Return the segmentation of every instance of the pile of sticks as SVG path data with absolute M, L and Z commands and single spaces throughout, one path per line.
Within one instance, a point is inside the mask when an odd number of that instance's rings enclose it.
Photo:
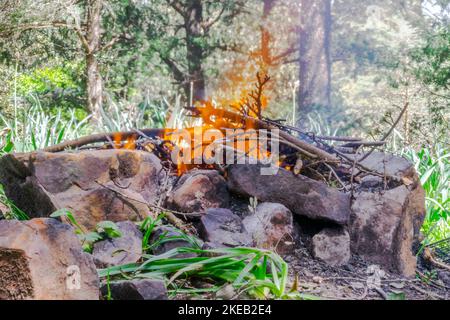
M 372 175 L 382 177 L 386 185 L 391 182 L 400 183 L 400 178 L 375 171 L 365 166 L 363 162 L 376 149 L 384 146 L 387 139 L 400 121 L 408 107 L 408 102 L 404 106 L 400 114 L 388 132 L 378 141 L 366 141 L 360 138 L 348 137 L 322 136 L 309 132 L 305 132 L 295 127 L 284 124 L 283 121 L 267 119 L 262 116 L 264 89 L 265 85 L 270 81 L 270 77 L 258 73 L 255 89 L 250 92 L 248 97 L 239 103 L 228 108 L 216 108 L 211 105 L 185 107 L 189 116 L 202 118 L 204 123 L 214 124 L 215 128 L 222 130 L 238 127 L 244 129 L 263 129 L 268 130 L 279 129 L 278 141 L 283 148 L 280 155 L 283 160 L 281 166 L 290 170 L 297 174 L 301 173 L 315 179 L 334 185 L 344 191 L 354 191 L 354 185 L 365 175 Z M 119 132 L 96 134 L 69 141 L 43 149 L 47 152 L 59 152 L 68 149 L 75 149 L 98 148 L 98 143 L 104 143 L 99 148 L 120 148 L 127 141 L 132 140 L 135 149 L 153 152 L 163 161 L 170 164 L 170 153 L 173 148 L 170 141 L 163 139 L 172 131 L 178 131 L 175 129 L 146 129 Z M 213 118 L 220 119 L 220 124 L 214 122 Z M 172 168 L 176 167 L 172 162 Z
M 279 121 L 275 121 L 268 119 L 260 119 L 225 109 L 208 108 L 207 110 L 201 107 L 188 107 L 187 109 L 191 117 L 218 117 L 232 123 L 242 123 L 243 127 L 247 126 L 256 129 L 264 129 L 268 130 L 279 129 L 279 143 L 285 147 L 281 157 L 285 157 L 285 166 L 295 168 L 294 173 L 301 173 L 327 182 L 334 181 L 345 191 L 353 190 L 353 184 L 363 175 L 368 174 L 382 177 L 388 180 L 398 181 L 398 178 L 374 171 L 364 166 L 362 162 L 376 147 L 382 147 L 385 143 L 385 138 L 379 141 L 365 141 L 360 138 L 319 136 L 312 133 L 304 132 L 294 127 L 283 124 Z M 167 146 L 168 142 L 163 140 L 169 129 L 138 129 L 130 131 L 95 134 L 64 142 L 60 144 L 48 147 L 42 150 L 46 152 L 59 152 L 69 149 L 110 148 L 120 148 L 116 141 L 119 136 L 123 143 L 130 139 L 134 139 L 137 150 L 144 150 L 153 152 L 162 160 L 170 161 L 170 150 Z M 370 148 L 369 152 L 360 155 L 362 148 Z M 330 141 L 343 143 L 336 146 L 331 144 Z M 301 162 L 302 169 L 297 165 Z

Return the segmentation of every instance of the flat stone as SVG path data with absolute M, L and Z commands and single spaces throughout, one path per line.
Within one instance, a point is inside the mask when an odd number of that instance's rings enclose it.
M 112 300 L 168 300 L 166 287 L 163 280 L 141 279 L 136 279 L 134 280 L 128 280 L 109 283 L 109 288 Z M 108 285 L 104 284 L 101 289 L 102 294 L 105 298 L 108 294 Z
M 370 175 L 369 175 L 362 178 L 360 184 L 361 188 L 366 189 L 373 189 L 383 187 L 383 185 L 384 181 L 382 177 Z
M 243 224 L 253 240 L 253 245 L 259 248 L 268 249 L 281 253 L 286 253 L 294 248 L 294 237 L 293 216 L 291 211 L 282 204 L 272 203 L 261 203 L 256 208 L 255 212 L 243 220 Z
M 241 218 L 231 212 L 231 210 L 222 208 L 216 209 L 208 209 L 204 215 L 200 218 L 200 222 L 198 230 L 203 240 L 212 244 L 212 246 L 221 247 L 228 247 L 247 246 L 252 244 L 252 238 L 246 231 Z
M 416 173 L 414 166 L 410 161 L 402 157 L 394 155 L 389 153 L 378 152 L 374 152 L 360 163 L 370 169 L 382 174 L 386 173 L 387 175 L 394 176 L 401 178 L 405 177 L 410 178 L 414 180 Z
M 182 176 L 173 190 L 168 197 L 167 203 L 170 208 L 183 212 L 189 213 L 194 212 L 203 212 L 210 208 L 225 208 L 229 206 L 230 199 L 225 179 L 215 170 L 192 170 Z
M 262 165 L 248 165 L 231 165 L 228 169 L 228 184 L 229 190 L 239 195 L 255 197 L 262 202 L 270 202 L 283 204 L 295 214 L 313 219 L 328 221 L 343 225 L 348 224 L 350 213 L 350 196 L 340 192 L 336 189 L 329 187 L 325 184 L 301 175 L 295 175 L 291 172 L 280 168 L 275 175 L 261 175 L 261 171 Z
M 149 214 L 148 206 L 144 204 L 154 202 L 157 198 L 162 165 L 159 159 L 151 153 L 131 150 L 91 150 L 87 151 L 52 153 L 39 152 L 24 154 L 11 154 L 0 158 L 0 183 L 4 186 L 6 195 L 23 211 L 30 217 L 47 217 L 58 209 L 65 208 L 71 211 L 78 222 L 88 230 L 92 230 L 99 221 L 109 220 L 115 222 L 129 220 L 141 220 Z
M 350 245 L 350 237 L 348 232 L 342 228 L 336 227 L 338 228 L 327 228 L 312 237 L 312 253 L 314 257 L 323 261 L 330 266 L 341 266 L 347 264 L 351 258 Z
M 121 237 L 108 239 L 103 240 L 95 243 L 93 247 L 93 255 L 95 263 L 98 268 L 103 268 L 137 262 L 142 257 L 142 234 L 137 226 L 131 221 L 116 222 L 116 225 L 121 233 Z
M 81 244 L 72 227 L 55 219 L 45 218 L 40 218 L 27 221 L 5 220 L 0 221 L 0 300 L 8 299 L 63 300 L 99 300 L 99 281 L 97 273 L 92 257 L 82 250 Z

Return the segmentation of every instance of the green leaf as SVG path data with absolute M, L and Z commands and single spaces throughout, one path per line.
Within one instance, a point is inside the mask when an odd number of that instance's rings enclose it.
M 63 216 L 67 217 L 71 224 L 79 230 L 76 230 L 80 233 L 84 233 L 83 230 L 83 229 L 78 223 L 72 213 L 68 210 L 63 208 L 64 209 L 60 209 L 51 214 L 50 217 L 55 218 L 61 217 Z
M 3 147 L 2 152 L 7 153 L 11 152 L 13 150 L 14 146 L 14 145 L 11 141 L 9 142 Z
M 6 138 L 6 142 L 2 149 L 1 148 L 1 153 L 8 153 L 12 151 L 14 147 L 14 143 L 12 141 L 12 131 L 11 131 L 7 134 Z
M 103 238 L 99 233 L 95 232 L 89 232 L 84 235 L 85 242 L 86 241 L 93 243 L 94 243 L 103 239 Z
M 63 127 L 60 131 L 59 133 L 56 141 L 55 144 L 58 144 L 63 140 L 65 132 L 65 127 Z
M 36 141 L 36 138 L 34 132 L 31 132 L 31 140 L 33 148 L 33 150 L 37 150 L 38 148 Z
M 83 251 L 88 253 L 92 253 L 93 249 L 93 244 L 89 242 L 84 242 L 82 245 L 82 247 Z
M 66 209 L 60 209 L 54 212 L 49 216 L 52 218 L 57 218 L 59 217 L 72 215 L 71 212 Z
M 106 236 L 110 238 L 114 238 L 121 237 L 122 235 L 119 229 L 115 223 L 111 221 L 101 221 L 103 222 L 99 222 L 96 226 L 96 229 L 98 233 L 102 233 L 106 234 Z

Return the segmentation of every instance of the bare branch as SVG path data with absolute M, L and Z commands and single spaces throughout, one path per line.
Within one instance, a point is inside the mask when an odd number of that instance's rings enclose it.
M 79 27 L 75 27 L 74 30 L 81 42 L 84 49 L 86 53 L 87 54 L 93 53 L 89 45 L 87 40 L 82 31 Z
M 211 27 L 218 22 L 223 15 L 225 11 L 226 6 L 224 4 L 221 9 L 216 16 L 203 23 L 202 22 L 202 26 L 206 33 L 207 32 L 208 32 Z
M 87 53 L 91 52 L 90 48 L 81 28 L 78 26 L 70 24 L 64 21 L 52 21 L 54 22 L 42 23 L 37 23 L 23 24 L 7 30 L 0 33 L 1 37 L 15 32 L 23 32 L 33 30 L 45 29 L 56 28 L 66 28 L 75 31 L 75 32 L 80 40 L 84 49 Z
M 178 0 L 166 0 L 167 3 L 176 11 L 184 18 L 186 17 L 186 12 L 182 9 L 184 9 L 183 4 Z
M 14 27 L 2 32 L 2 34 L 4 33 L 5 34 L 13 32 L 21 32 L 31 30 L 43 29 L 54 28 L 67 27 L 65 28 L 73 29 L 73 26 L 63 21 L 52 21 L 54 22 L 40 23 L 36 23 L 24 24 L 18 25 Z
M 286 58 L 292 54 L 298 52 L 299 50 L 299 48 L 293 45 L 292 46 L 283 52 L 276 56 L 272 57 L 272 61 L 274 64 L 278 64 L 283 63 L 279 61 L 285 58 Z
M 123 38 L 122 35 L 120 35 L 113 37 L 111 40 L 104 45 L 100 47 L 98 51 L 104 51 L 112 47 L 113 46 L 119 41 Z
M 218 49 L 224 51 L 230 51 L 243 54 L 245 54 L 248 52 L 243 51 L 239 45 L 235 44 L 230 44 L 222 45 L 224 44 L 220 44 L 211 46 L 212 51 L 213 50 Z
M 81 23 L 80 22 L 76 15 L 73 12 L 69 11 L 70 16 L 73 18 L 74 24 L 72 27 L 72 28 L 75 32 L 76 33 L 78 38 L 79 38 L 84 49 L 86 54 L 90 54 L 91 53 L 91 49 L 89 45 L 88 41 L 83 32 Z
M 164 57 L 160 55 L 161 60 L 167 65 L 172 72 L 176 81 L 180 83 L 184 83 L 185 79 L 185 75 L 184 74 L 174 61 L 167 57 Z

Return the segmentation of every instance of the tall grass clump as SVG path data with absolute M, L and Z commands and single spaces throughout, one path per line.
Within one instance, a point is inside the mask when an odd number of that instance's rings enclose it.
M 185 248 L 179 247 L 159 255 L 143 254 L 143 263 L 136 263 L 113 267 L 99 270 L 99 277 L 104 278 L 108 277 L 119 278 L 139 278 L 166 279 L 169 286 L 181 290 L 185 288 L 179 288 L 175 282 L 177 279 L 184 280 L 196 278 L 215 284 L 208 291 L 217 291 L 227 285 L 231 285 L 235 291 L 237 295 L 245 292 L 252 297 L 263 299 L 274 298 L 280 299 L 294 297 L 293 293 L 287 291 L 288 271 L 288 265 L 283 259 L 273 252 L 254 248 L 227 248 L 203 250 L 196 248 Z M 188 294 L 191 290 L 185 290 Z
M 108 104 L 105 108 L 101 110 L 101 118 L 98 125 L 97 131 L 115 132 L 116 131 L 129 131 L 133 129 L 150 128 L 160 128 L 165 126 L 166 122 L 166 111 L 167 111 L 162 102 L 158 102 L 152 101 L 148 96 L 140 103 L 117 102 L 111 99 L 108 99 Z
M 419 175 L 421 183 L 425 189 L 426 195 L 426 215 L 422 230 L 425 236 L 424 245 L 426 245 L 449 238 L 450 238 L 450 199 L 449 195 L 450 191 L 450 149 L 437 144 L 433 149 L 424 148 L 417 152 L 413 150 L 408 150 L 404 151 L 404 155 L 414 163 L 415 168 Z
M 145 278 L 165 280 L 170 292 L 174 295 L 181 294 L 215 293 L 225 288 L 230 288 L 236 297 L 243 295 L 260 299 L 302 299 L 311 298 L 301 295 L 295 287 L 288 290 L 288 265 L 281 257 L 272 251 L 254 248 L 239 247 L 235 248 L 201 249 L 199 240 L 192 236 L 188 236 L 179 230 L 173 229 L 180 234 L 172 235 L 162 234 L 153 244 L 148 241 L 156 226 L 161 223 L 162 215 L 156 219 L 148 218 L 142 222 L 141 229 L 144 233 L 143 246 L 144 253 L 140 262 L 122 265 L 98 270 L 100 277 L 109 281 L 119 281 L 123 279 Z M 158 255 L 153 254 L 155 247 L 168 242 L 181 240 L 186 243 L 187 247 L 179 247 Z M 192 285 L 193 278 L 209 286 L 198 288 Z
M 27 152 L 41 149 L 51 145 L 57 144 L 63 141 L 77 138 L 93 130 L 89 126 L 90 115 L 79 121 L 75 114 L 75 110 L 70 110 L 63 115 L 62 109 L 53 114 L 45 111 L 36 99 L 36 104 L 35 104 L 17 114 L 14 119 L 9 119 L 0 112 L 0 127 L 3 132 L 7 132 L 2 138 L 0 135 L 0 146 L 4 146 L 2 152 Z
M 154 100 L 147 96 L 139 103 L 132 103 L 108 99 L 108 104 L 105 108 L 105 110 L 101 110 L 101 118 L 99 122 L 99 130 L 112 132 L 117 131 L 129 131 L 134 129 L 149 128 L 181 128 L 193 126 L 195 121 L 199 121 L 186 116 L 182 101 L 181 95 L 175 95 L 173 99 L 163 98 L 159 100 Z

